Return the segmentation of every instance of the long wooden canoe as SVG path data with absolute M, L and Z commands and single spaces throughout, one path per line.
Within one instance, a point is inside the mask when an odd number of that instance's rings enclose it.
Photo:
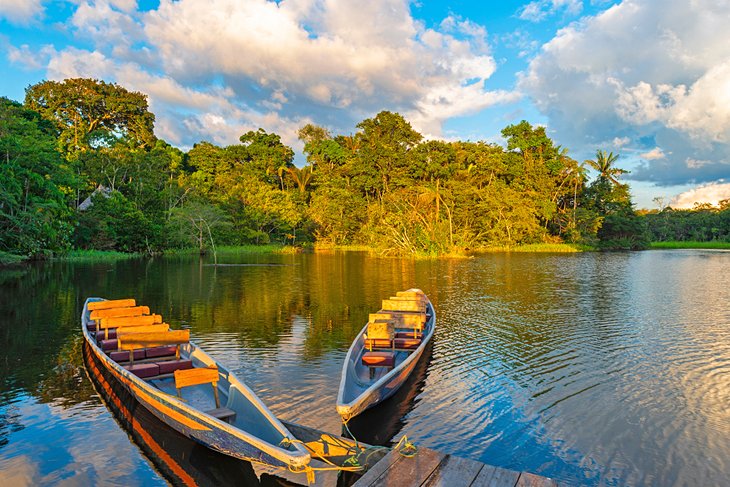
M 140 324 L 131 319 L 130 326 L 119 326 L 110 337 L 108 328 L 102 324 L 106 313 L 95 313 L 101 309 L 135 305 L 133 300 L 111 302 L 100 298 L 88 298 L 85 303 L 81 317 L 82 331 L 95 363 L 100 365 L 112 378 L 120 383 L 131 395 L 157 418 L 184 435 L 212 449 L 236 458 L 299 470 L 310 463 L 310 455 L 300 443 L 288 441 L 295 438 L 249 388 L 233 374 L 194 344 L 185 339 L 189 334 L 184 330 L 170 331 L 148 331 L 150 325 Z M 134 333 L 136 325 L 147 330 Z M 97 341 L 97 326 L 100 337 Z
M 357 336 L 348 350 L 343 367 L 337 401 L 337 411 L 345 421 L 380 403 L 394 394 L 410 375 L 433 336 L 436 324 L 435 311 L 432 304 L 425 294 L 419 289 L 409 289 L 383 301 L 383 308 L 376 313 L 370 315 L 368 323 Z M 376 331 L 387 335 L 376 335 Z

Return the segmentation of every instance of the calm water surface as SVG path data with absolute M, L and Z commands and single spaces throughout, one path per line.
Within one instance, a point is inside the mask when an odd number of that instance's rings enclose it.
M 372 311 L 396 290 L 420 286 L 433 300 L 439 318 L 431 355 L 396 399 L 352 422 L 353 433 L 365 441 L 393 443 L 404 435 L 417 444 L 508 468 L 543 474 L 573 485 L 728 485 L 730 465 L 730 253 L 715 251 L 655 251 L 634 253 L 562 255 L 546 254 L 496 254 L 465 260 L 418 261 L 370 258 L 358 253 L 299 255 L 252 255 L 225 259 L 243 266 L 212 267 L 196 258 L 171 258 L 98 264 L 53 263 L 0 272 L 0 485 L 77 484 L 161 485 L 177 479 L 154 461 L 145 443 L 149 439 L 143 411 L 105 406 L 105 402 L 125 405 L 125 398 L 102 401 L 84 369 L 78 316 L 86 296 L 134 297 L 165 317 L 175 327 L 189 327 L 196 342 L 250 385 L 279 417 L 333 432 L 342 431 L 335 407 L 340 370 L 347 348 Z M 184 450 L 177 458 L 185 468 L 213 470 L 226 462 L 161 432 L 152 443 Z M 234 479 L 251 482 L 244 464 L 219 470 L 244 472 Z M 232 479 L 214 471 L 206 476 L 211 483 L 226 483 Z

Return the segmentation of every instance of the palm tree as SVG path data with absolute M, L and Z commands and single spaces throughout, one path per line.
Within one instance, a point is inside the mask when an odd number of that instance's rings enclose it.
M 304 194 L 311 181 L 313 172 L 312 166 L 305 166 L 300 169 L 296 167 L 288 167 L 284 169 L 292 178 L 297 185 L 300 191 L 300 193 Z
M 618 160 L 619 155 L 612 152 L 607 153 L 602 150 L 597 150 L 595 160 L 587 160 L 584 162 L 599 172 L 599 177 L 608 180 L 617 185 L 621 184 L 618 179 L 620 175 L 630 172 L 613 166 L 613 164 Z

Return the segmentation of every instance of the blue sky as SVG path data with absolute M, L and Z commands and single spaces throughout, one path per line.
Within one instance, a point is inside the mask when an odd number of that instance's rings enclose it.
M 426 137 L 501 142 L 500 129 L 524 119 L 545 126 L 553 139 L 579 161 L 593 157 L 597 148 L 621 153 L 620 166 L 631 171 L 627 178 L 639 207 L 653 207 L 655 196 L 680 207 L 730 197 L 730 47 L 724 23 L 730 16 L 730 0 L 573 0 L 410 2 L 402 0 L 286 0 L 276 3 L 263 0 L 183 0 L 179 1 L 89 0 L 0 0 L 0 95 L 22 101 L 25 87 L 41 80 L 84 76 L 104 79 L 147 94 L 156 119 L 156 135 L 184 149 L 203 139 L 220 144 L 236 143 L 239 134 L 260 127 L 280 134 L 285 142 L 300 150 L 295 130 L 309 122 L 325 126 L 333 133 L 353 133 L 356 123 L 383 110 L 399 111 Z

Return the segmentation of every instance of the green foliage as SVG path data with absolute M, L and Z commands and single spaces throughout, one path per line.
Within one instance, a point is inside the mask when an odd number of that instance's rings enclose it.
M 718 208 L 701 205 L 692 209 L 678 210 L 667 208 L 660 212 L 648 213 L 646 217 L 651 240 L 655 242 L 668 241 L 688 242 L 693 241 L 708 242 L 713 241 L 730 242 L 730 206 L 722 201 Z
M 68 205 L 71 198 L 74 176 L 55 149 L 55 140 L 52 129 L 35 113 L 6 98 L 0 98 L 0 250 L 31 256 L 68 247 L 73 225 L 73 214 Z
M 42 114 L 42 118 L 51 122 L 58 132 L 58 148 L 70 159 L 75 154 L 86 151 L 92 148 L 112 146 L 119 142 L 132 147 L 153 147 L 155 139 L 153 132 L 154 115 L 148 111 L 147 96 L 141 93 L 131 92 L 116 84 L 92 79 L 77 78 L 61 81 L 45 81 L 26 88 L 25 106 Z
M 73 79 L 60 82 L 46 81 L 27 88 L 26 108 L 5 100 L 0 125 L 0 149 L 4 157 L 0 169 L 0 250 L 29 255 L 67 249 L 75 225 L 74 244 L 81 249 L 145 252 L 195 247 L 198 252 L 245 244 L 309 245 L 312 241 L 329 246 L 365 245 L 382 253 L 401 253 L 424 256 L 457 255 L 484 248 L 552 245 L 564 242 L 608 248 L 642 248 L 646 243 L 645 222 L 652 231 L 676 236 L 675 215 L 638 217 L 633 210 L 628 187 L 617 179 L 624 171 L 613 166 L 618 156 L 598 150 L 595 161 L 584 162 L 599 173 L 590 185 L 584 167 L 547 136 L 545 129 L 523 121 L 502 130 L 508 147 L 478 142 L 426 141 L 400 114 L 384 111 L 359 123 L 355 135 L 333 135 L 326 129 L 309 123 L 299 131 L 308 163 L 303 167 L 293 166 L 294 151 L 276 134 L 260 129 L 242 134 L 237 144 L 223 147 L 200 141 L 186 154 L 153 136 L 154 116 L 148 111 L 146 96 L 97 80 Z M 706 211 L 693 217 L 692 231 L 683 231 L 687 238 L 727 238 L 727 213 Z M 76 206 L 90 194 L 94 194 L 91 208 L 77 213 Z
M 231 224 L 229 215 L 219 207 L 203 201 L 189 201 L 183 206 L 175 208 L 170 212 L 170 218 L 166 226 L 167 243 L 168 247 L 177 248 L 196 248 L 201 252 L 218 242 L 225 242 L 231 240 L 230 236 Z
M 598 231 L 599 244 L 599 248 L 606 250 L 642 250 L 648 248 L 650 242 L 647 231 L 646 223 L 645 219 L 631 211 L 613 213 L 606 216 L 601 227 Z
M 125 252 L 150 252 L 159 248 L 161 232 L 160 227 L 152 222 L 137 208 L 135 204 L 119 192 L 115 191 L 108 196 L 103 193 L 97 193 L 92 199 L 92 205 L 90 209 L 83 211 L 79 217 L 79 224 L 76 230 L 75 239 L 76 246 L 83 249 L 108 250 L 115 250 Z

